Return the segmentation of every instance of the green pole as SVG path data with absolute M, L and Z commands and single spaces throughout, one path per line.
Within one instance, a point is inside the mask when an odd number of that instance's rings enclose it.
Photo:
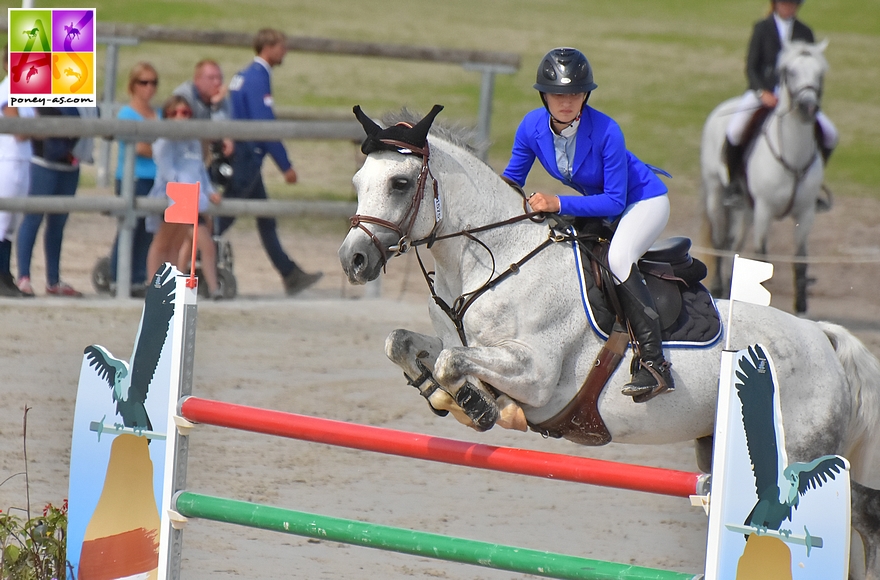
M 314 514 L 204 495 L 185 491 L 177 493 L 173 502 L 176 511 L 185 516 L 206 519 L 319 539 L 380 549 L 552 578 L 590 580 L 696 580 L 703 576 L 601 561 L 554 553 L 513 547 Z

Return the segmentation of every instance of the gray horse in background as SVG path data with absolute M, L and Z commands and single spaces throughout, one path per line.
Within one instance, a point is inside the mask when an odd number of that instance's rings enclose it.
M 746 206 L 738 208 L 725 207 L 722 202 L 724 189 L 729 180 L 723 151 L 726 127 L 739 102 L 739 97 L 724 101 L 710 113 L 703 130 L 701 148 L 702 191 L 706 222 L 704 230 L 713 248 L 722 252 L 709 266 L 714 273 L 710 281 L 710 292 L 719 297 L 726 296 L 729 290 L 731 267 L 730 254 L 743 251 L 751 227 L 753 252 L 766 255 L 770 227 L 773 221 L 789 217 L 793 218 L 795 258 L 806 258 L 808 236 L 813 225 L 824 178 L 824 167 L 815 136 L 816 115 L 820 108 L 824 76 L 829 66 L 823 54 L 828 41 L 816 44 L 795 41 L 784 45 L 777 64 L 780 80 L 778 104 L 765 121 L 761 130 L 745 154 L 746 178 L 750 200 Z M 796 260 L 794 266 L 795 290 L 794 312 L 802 315 L 807 309 L 807 264 Z

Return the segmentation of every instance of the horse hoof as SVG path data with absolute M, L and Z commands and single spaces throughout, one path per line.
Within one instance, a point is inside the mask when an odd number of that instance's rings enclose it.
M 476 430 L 481 431 L 485 431 L 494 426 L 499 417 L 498 409 L 494 400 L 486 393 L 478 389 L 470 383 L 466 382 L 457 392 L 454 397 L 456 402 L 473 422 Z

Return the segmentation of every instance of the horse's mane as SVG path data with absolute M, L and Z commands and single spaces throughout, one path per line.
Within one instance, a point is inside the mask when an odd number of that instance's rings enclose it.
M 785 44 L 779 54 L 777 62 L 777 70 L 783 70 L 790 66 L 795 59 L 801 56 L 809 56 L 818 59 L 821 63 L 824 70 L 827 70 L 828 66 L 827 60 L 824 56 L 824 51 L 827 45 L 827 40 L 820 43 L 811 43 L 799 40 L 795 40 Z
M 432 124 L 429 134 L 434 135 L 477 156 L 481 150 L 485 150 L 488 144 L 478 136 L 476 130 L 459 123 L 451 124 L 436 121 Z M 382 117 L 382 123 L 387 127 L 403 122 L 411 124 L 415 124 L 425 116 L 412 111 L 405 107 L 398 111 L 389 112 Z

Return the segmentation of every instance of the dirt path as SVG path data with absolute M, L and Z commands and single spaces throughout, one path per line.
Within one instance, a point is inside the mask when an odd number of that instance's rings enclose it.
M 451 420 L 434 417 L 382 352 L 385 335 L 398 326 L 428 332 L 424 285 L 411 256 L 391 262 L 378 299 L 364 298 L 364 290 L 346 285 L 335 257 L 345 225 L 285 227 L 282 238 L 307 269 L 326 271 L 317 287 L 292 300 L 285 298 L 258 241 L 253 223 L 246 220 L 231 233 L 241 299 L 199 305 L 194 394 L 214 399 L 498 445 L 506 445 L 694 471 L 691 444 L 650 447 L 613 445 L 596 449 L 498 429 L 479 436 Z M 191 438 L 188 486 L 195 491 L 324 514 L 606 560 L 692 572 L 702 571 L 707 520 L 701 511 L 678 499 L 486 472 L 206 428 L 199 428 Z M 62 277 L 88 293 L 84 300 L 0 300 L 0 482 L 0 509 L 26 505 L 23 471 L 22 408 L 28 405 L 30 499 L 33 510 L 66 497 L 71 423 L 82 348 L 96 342 L 117 353 L 130 354 L 142 303 L 132 300 L 118 302 L 91 291 L 88 277 L 96 259 L 107 252 L 114 231 L 111 219 L 72 215 L 65 239 Z M 190 523 L 184 535 L 184 578 L 213 578 L 295 578 L 516 578 L 520 575 L 198 521 Z M 832 256 L 832 263 L 815 264 L 810 316 L 844 323 L 880 355 L 880 302 L 876 298 L 877 263 L 853 264 L 846 256 L 878 258 L 880 202 L 840 198 L 834 212 L 820 216 L 812 241 L 813 255 Z M 673 199 L 676 218 L 668 233 L 698 236 L 695 199 Z M 769 285 L 777 307 L 790 310 L 790 267 L 781 264 Z M 787 253 L 787 228 L 777 228 L 771 253 Z M 37 252 L 33 279 L 42 281 L 42 256 Z

